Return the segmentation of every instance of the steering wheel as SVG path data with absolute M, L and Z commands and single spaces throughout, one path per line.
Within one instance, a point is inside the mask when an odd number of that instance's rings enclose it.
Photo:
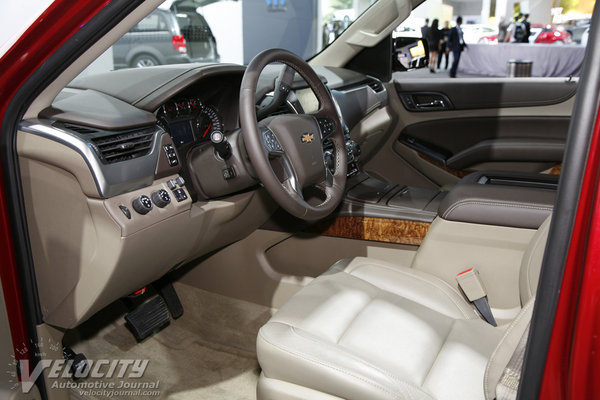
M 243 137 L 248 155 L 257 175 L 269 193 L 281 207 L 296 217 L 309 221 L 320 219 L 330 214 L 339 204 L 343 197 L 347 171 L 347 156 L 342 125 L 334 102 L 329 91 L 313 69 L 302 59 L 289 51 L 281 49 L 269 49 L 258 54 L 249 64 L 242 79 L 240 95 L 240 119 Z M 258 122 L 256 112 L 256 90 L 261 71 L 270 63 L 284 63 L 284 72 L 280 76 L 280 84 L 287 93 L 295 71 L 306 81 L 319 101 L 320 107 L 314 114 L 286 114 L 269 117 Z M 330 138 L 334 147 L 334 169 L 333 174 L 326 166 L 323 151 L 323 140 L 326 135 Z M 318 204 L 312 205 L 304 198 L 303 189 L 318 187 L 326 197 Z M 270 159 L 279 158 L 283 165 L 283 175 L 280 180 L 274 171 Z

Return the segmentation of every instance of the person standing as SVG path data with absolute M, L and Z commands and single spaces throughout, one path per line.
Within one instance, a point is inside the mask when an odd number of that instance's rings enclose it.
M 512 43 L 522 43 L 525 35 L 525 24 L 521 21 L 522 17 L 522 14 L 518 14 L 518 15 L 514 17 L 514 22 L 509 26 L 508 31 L 509 41 Z
M 529 21 L 528 22 L 529 14 L 524 14 L 522 22 L 525 31 L 522 40 L 523 43 L 529 43 L 529 38 L 531 35 L 531 25 Z
M 509 20 L 507 20 L 505 16 L 502 16 L 498 26 L 498 34 L 497 39 L 498 43 L 501 43 L 506 42 L 507 36 L 507 31 L 510 24 Z
M 448 44 L 449 36 L 450 32 L 449 21 L 444 21 L 444 28 L 441 30 L 442 34 L 442 41 L 439 52 L 437 64 L 437 68 L 440 69 L 442 58 L 445 57 L 445 69 L 448 70 L 449 58 L 449 49 Z
M 426 39 L 428 34 L 429 28 L 429 19 L 427 18 L 425 19 L 425 23 L 421 28 L 421 30 L 422 38 Z
M 429 20 L 427 17 L 425 20 L 425 25 L 422 26 L 421 29 L 422 38 L 424 43 L 424 45 L 428 45 L 428 40 L 427 40 L 429 32 Z
M 428 33 L 429 53 L 429 67 L 431 73 L 435 73 L 435 67 L 443 36 L 442 31 L 438 28 L 439 23 L 438 19 L 434 19 Z
M 456 78 L 456 75 L 461 54 L 462 50 L 468 46 L 464 43 L 463 34 L 461 27 L 462 23 L 462 18 L 460 15 L 456 20 L 456 26 L 450 30 L 448 46 L 452 52 L 453 56 L 453 60 L 452 65 L 450 72 L 450 78 Z

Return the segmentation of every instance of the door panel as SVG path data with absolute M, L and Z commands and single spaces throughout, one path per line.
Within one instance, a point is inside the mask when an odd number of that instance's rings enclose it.
M 577 83 L 571 79 L 527 79 L 416 79 L 388 84 L 389 101 L 388 112 L 392 117 L 391 128 L 382 136 L 369 138 L 381 142 L 374 154 L 368 154 L 363 168 L 369 173 L 386 181 L 424 187 L 436 187 L 454 184 L 457 180 L 471 172 L 490 168 L 513 171 L 559 173 L 571 115 Z M 416 107 L 406 100 L 407 93 L 415 94 L 426 93 L 440 95 L 435 99 L 447 99 L 441 107 Z M 428 100 L 418 96 L 412 96 L 413 103 Z

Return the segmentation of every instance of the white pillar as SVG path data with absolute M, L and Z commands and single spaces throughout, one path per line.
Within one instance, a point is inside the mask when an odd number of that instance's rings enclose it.
M 482 0 L 481 18 L 481 22 L 482 24 L 486 24 L 487 23 L 490 16 L 490 12 L 491 0 Z
M 496 0 L 496 4 L 495 15 L 496 20 L 499 21 L 504 17 L 504 18 L 509 19 L 511 18 L 511 14 L 507 13 L 507 5 L 508 1 L 506 0 Z
M 528 0 L 530 15 L 529 19 L 530 23 L 534 23 L 549 24 L 552 22 L 551 10 L 552 6 L 552 1 L 546 0 Z

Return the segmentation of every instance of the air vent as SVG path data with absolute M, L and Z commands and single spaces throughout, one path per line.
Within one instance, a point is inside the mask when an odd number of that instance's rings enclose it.
M 64 128 L 81 134 L 89 134 L 96 133 L 99 131 L 95 129 L 82 126 L 70 124 L 64 124 Z
M 384 87 L 381 81 L 374 79 L 369 79 L 369 82 L 368 80 L 367 85 L 377 93 L 378 93 L 384 90 Z
M 100 157 L 103 162 L 108 164 L 137 158 L 149 154 L 152 149 L 155 129 L 145 129 L 133 131 L 106 135 L 94 138 L 92 140 Z

